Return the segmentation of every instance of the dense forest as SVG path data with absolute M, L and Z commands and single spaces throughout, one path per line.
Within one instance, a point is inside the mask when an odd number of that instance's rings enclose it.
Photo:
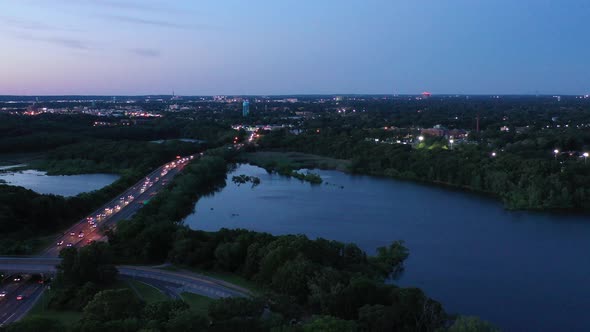
M 414 148 L 410 145 L 390 144 L 377 144 L 364 141 L 364 133 L 351 131 L 335 131 L 321 134 L 297 135 L 289 135 L 285 133 L 273 133 L 266 136 L 260 145 L 262 149 L 279 149 L 304 152 L 351 160 L 350 172 L 357 173 L 392 177 L 458 187 L 495 196 L 503 200 L 508 208 L 519 209 L 586 210 L 590 208 L 590 169 L 584 162 L 555 159 L 526 158 L 512 153 L 498 153 L 494 156 L 489 150 L 468 144 L 457 146 L 452 150 L 440 147 L 429 148 L 427 140 L 423 148 Z
M 28 319 L 3 329 L 10 331 L 62 330 L 85 331 L 113 330 L 130 331 L 260 331 L 494 331 L 493 327 L 474 318 L 455 318 L 419 289 L 398 287 L 393 284 L 409 254 L 403 243 L 394 240 L 371 257 L 354 245 L 296 235 L 276 236 L 244 230 L 223 230 L 211 233 L 191 230 L 180 222 L 193 211 L 195 200 L 224 186 L 227 170 L 236 158 L 235 150 L 215 147 L 246 140 L 246 132 L 231 130 L 229 125 L 243 120 L 237 111 L 239 104 L 219 107 L 216 103 L 190 104 L 201 111 L 180 113 L 127 126 L 93 127 L 98 117 L 86 115 L 59 115 L 45 114 L 34 117 L 0 114 L 0 155 L 6 156 L 4 164 L 14 155 L 31 154 L 30 166 L 56 174 L 73 174 L 95 172 L 119 173 L 122 179 L 100 190 L 69 198 L 39 194 L 23 188 L 0 185 L 0 253 L 29 254 L 43 242 L 37 237 L 57 232 L 122 191 L 152 169 L 175 156 L 207 150 L 206 156 L 188 165 L 176 179 L 131 219 L 120 222 L 115 230 L 108 231 L 109 242 L 61 251 L 63 260 L 50 304 L 53 309 L 82 311 L 82 318 L 75 326 L 63 327 L 57 321 Z M 449 97 L 420 100 L 413 98 L 346 98 L 340 100 L 304 98 L 292 104 L 274 103 L 252 107 L 253 115 L 246 121 L 255 125 L 282 124 L 284 129 L 260 131 L 261 139 L 244 150 L 297 151 L 348 160 L 349 172 L 399 178 L 459 188 L 497 197 L 512 209 L 586 210 L 590 208 L 590 170 L 581 153 L 590 150 L 588 102 L 571 98 L 560 103 L 549 97 L 491 99 L 487 97 L 463 98 Z M 115 264 L 147 264 L 171 262 L 179 266 L 232 273 L 258 284 L 262 291 L 253 298 L 219 300 L 210 305 L 206 315 L 195 314 L 182 302 L 172 300 L 150 305 L 136 299 L 128 290 L 112 289 L 117 276 Z M 422 129 L 435 126 L 470 131 L 469 136 L 452 144 L 448 137 L 427 136 L 415 141 Z M 206 140 L 199 144 L 177 141 L 154 143 L 149 141 L 180 138 Z M 293 169 L 274 165 L 268 169 L 292 173 Z
M 341 103 L 339 110 L 324 112 L 302 120 L 300 133 L 282 130 L 264 132 L 257 150 L 294 151 L 314 154 L 352 161 L 349 172 L 385 176 L 456 187 L 497 197 L 510 209 L 567 210 L 590 210 L 590 167 L 582 153 L 590 151 L 590 121 L 587 102 L 575 99 L 560 103 L 550 98 L 513 98 L 493 99 L 481 97 L 472 99 L 440 98 L 429 100 L 402 100 L 395 102 L 376 101 L 372 103 L 350 101 Z M 423 141 L 417 142 L 422 130 L 436 125 L 447 130 L 456 129 L 466 130 L 468 137 L 457 139 L 453 146 L 449 137 L 423 136 Z M 481 131 L 475 131 L 478 118 Z M 356 108 L 356 112 L 341 112 Z M 374 108 L 370 112 L 361 108 Z
M 449 326 L 451 319 L 439 303 L 427 297 L 421 290 L 414 288 L 401 288 L 385 281 L 403 272 L 403 263 L 409 254 L 401 242 L 392 242 L 390 246 L 379 248 L 375 257 L 369 256 L 355 245 L 322 239 L 311 240 L 301 235 L 276 236 L 244 230 L 223 230 L 211 233 L 191 230 L 181 224 L 181 220 L 192 211 L 195 199 L 223 186 L 232 152 L 226 149 L 219 149 L 188 165 L 168 188 L 130 220 L 122 221 L 114 232 L 109 233 L 109 243 L 94 244 L 81 249 L 65 249 L 61 254 L 63 260 L 55 285 L 59 290 L 50 302 L 55 309 L 82 310 L 82 318 L 72 331 L 90 331 L 115 330 L 136 331 L 142 328 L 163 331 L 431 331 Z M 260 285 L 263 292 L 254 297 L 219 300 L 210 304 L 206 318 L 189 311 L 185 304 L 171 301 L 148 305 L 135 300 L 128 290 L 104 290 L 116 277 L 115 263 L 155 263 L 169 261 L 182 266 L 189 266 L 238 274 Z M 21 323 L 24 332 L 29 324 L 34 327 L 35 320 Z M 44 322 L 49 326 L 59 326 L 58 322 Z
M 228 127 L 206 121 L 198 124 L 177 119 L 162 120 L 140 126 L 127 128 L 93 128 L 94 117 L 83 115 L 47 115 L 35 117 L 0 115 L 0 161 L 11 164 L 13 159 L 24 160 L 28 167 L 62 175 L 103 172 L 120 174 L 121 178 L 112 184 L 99 190 L 66 198 L 54 195 L 43 195 L 23 188 L 0 184 L 0 254 L 30 254 L 48 243 L 44 237 L 59 232 L 126 189 L 154 168 L 181 155 L 191 154 L 231 139 L 233 132 Z M 158 144 L 149 141 L 153 139 L 184 138 L 185 133 L 189 138 L 204 137 L 211 140 L 200 144 L 177 141 L 168 141 Z

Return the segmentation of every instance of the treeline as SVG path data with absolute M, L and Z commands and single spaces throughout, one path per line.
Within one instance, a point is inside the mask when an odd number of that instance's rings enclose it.
M 186 155 L 202 150 L 200 146 L 190 143 L 180 143 L 174 142 L 159 144 L 129 141 L 114 142 L 110 141 L 87 141 L 65 146 L 48 153 L 45 160 L 33 162 L 31 166 L 48 171 L 49 174 L 71 174 L 101 172 L 119 173 L 122 177 L 112 184 L 101 189 L 67 198 L 55 195 L 44 195 L 24 188 L 0 184 L 0 242 L 0 254 L 31 254 L 43 244 L 39 237 L 51 234 L 66 228 L 92 211 L 119 194 L 138 181 L 152 169 L 175 158 L 177 154 Z
M 384 280 L 401 272 L 408 252 L 401 242 L 394 242 L 388 247 L 379 248 L 376 257 L 369 257 L 355 245 L 321 239 L 311 240 L 301 235 L 277 236 L 243 230 L 223 230 L 211 233 L 191 230 L 180 223 L 192 210 L 196 199 L 223 184 L 226 170 L 226 161 L 220 156 L 209 156 L 189 165 L 175 180 L 173 185 L 155 198 L 131 220 L 121 222 L 115 231 L 109 234 L 109 242 L 117 258 L 126 263 L 155 263 L 167 261 L 180 265 L 234 273 L 253 281 L 266 290 L 263 302 L 274 315 L 273 327 L 288 327 L 290 321 L 308 320 L 313 315 L 321 315 L 338 322 L 346 321 L 356 328 L 370 324 L 381 324 L 387 328 L 396 328 L 400 331 L 432 331 L 445 325 L 448 318 L 440 304 L 429 298 L 418 289 L 398 287 L 384 284 Z M 261 318 L 262 308 L 258 305 L 258 309 L 245 313 L 231 311 L 223 316 L 232 322 L 213 322 L 214 326 L 228 324 L 243 331 L 269 330 L 268 322 Z M 240 305 L 231 310 L 242 311 L 249 306 Z
M 451 322 L 441 305 L 416 288 L 401 288 L 385 281 L 401 273 L 408 252 L 401 242 L 393 242 L 390 246 L 379 248 L 376 256 L 369 256 L 355 245 L 320 239 L 313 240 L 301 235 L 276 236 L 244 230 L 222 230 L 215 232 L 194 231 L 182 225 L 181 220 L 191 213 L 196 200 L 223 185 L 228 165 L 227 160 L 233 156 L 232 150 L 221 149 L 188 165 L 174 181 L 131 220 L 123 221 L 109 235 L 109 243 L 96 243 L 81 249 L 65 249 L 61 254 L 63 259 L 50 304 L 53 309 L 82 310 L 82 319 L 72 326 L 66 327 L 51 319 L 27 319 L 7 327 L 7 331 L 33 331 L 43 325 L 45 331 L 176 331 L 409 331 L 446 331 Z M 257 283 L 263 291 L 253 298 L 231 298 L 216 301 L 209 305 L 205 316 L 190 310 L 186 304 L 178 301 L 169 301 L 147 304 L 139 301 L 129 289 L 107 289 L 116 276 L 115 263 L 154 263 L 168 261 L 179 265 L 235 273 Z M 467 321 L 469 326 L 484 323 Z M 463 331 L 452 327 L 447 331 Z
M 141 122 L 127 126 L 93 126 L 95 121 L 104 121 L 119 124 L 121 118 L 107 118 L 88 115 L 76 114 L 67 115 L 45 114 L 37 116 L 25 116 L 0 114 L 0 153 L 22 153 L 29 152 L 42 153 L 72 144 L 87 142 L 91 144 L 101 144 L 106 141 L 117 142 L 123 141 L 148 142 L 153 140 L 186 138 L 204 140 L 208 145 L 214 147 L 229 142 L 233 139 L 234 131 L 225 123 L 202 115 L 193 117 L 187 117 L 170 115 L 166 117 Z
M 43 115 L 34 117 L 0 114 L 0 153 L 11 153 L 4 158 L 11 159 L 14 153 L 34 152 L 33 160 L 24 161 L 28 167 L 46 171 L 50 174 L 75 174 L 104 172 L 121 174 L 121 178 L 113 184 L 99 190 L 68 198 L 52 195 L 42 195 L 26 189 L 0 184 L 0 254 L 30 254 L 48 243 L 43 237 L 64 229 L 125 190 L 155 168 L 173 159 L 178 155 L 189 155 L 231 139 L 233 133 L 228 126 L 205 120 L 199 123 L 178 118 L 162 119 L 136 126 L 108 128 L 92 127 L 95 117 L 86 115 Z M 160 144 L 148 142 L 152 139 L 191 137 L 196 138 L 200 135 L 210 140 L 206 145 L 177 141 L 168 141 Z
M 173 141 L 158 144 L 154 143 L 125 140 L 121 141 L 103 140 L 87 140 L 82 142 L 68 145 L 49 151 L 42 161 L 33 162 L 31 167 L 44 170 L 51 174 L 72 174 L 106 172 L 113 173 L 120 173 L 126 170 L 132 170 L 146 173 L 151 169 L 173 159 L 178 155 L 187 155 L 202 151 L 203 147 L 197 144 Z
M 383 176 L 427 182 L 456 187 L 492 195 L 501 199 L 507 207 L 514 209 L 590 210 L 590 167 L 580 160 L 527 158 L 512 153 L 498 151 L 494 157 L 490 150 L 475 144 L 455 145 L 454 149 L 425 147 L 416 149 L 408 145 L 396 144 L 380 144 L 364 141 L 365 133 L 361 131 L 332 129 L 317 133 L 310 133 L 299 135 L 291 135 L 285 132 L 269 133 L 260 143 L 261 148 L 304 152 L 351 160 L 350 172 Z

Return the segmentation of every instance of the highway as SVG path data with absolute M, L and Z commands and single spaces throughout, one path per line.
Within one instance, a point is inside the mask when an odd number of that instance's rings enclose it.
M 120 279 L 134 279 L 155 287 L 168 297 L 175 299 L 180 299 L 182 293 L 187 292 L 201 295 L 215 299 L 229 297 L 249 297 L 253 294 L 248 290 L 236 285 L 209 277 L 185 271 L 170 271 L 152 267 L 136 266 L 117 266 Z M 14 322 L 24 317 L 40 297 L 45 285 L 30 279 L 30 275 L 23 275 L 21 281 L 14 281 L 14 277 L 22 276 L 16 273 L 7 276 L 0 287 L 0 294 L 5 293 L 0 298 L 0 326 Z M 10 267 L 24 271 L 29 269 L 36 273 L 42 271 L 46 273 L 55 273 L 55 267 L 59 262 L 59 258 L 28 258 L 0 257 L 0 269 Z M 23 299 L 17 299 L 18 295 L 23 295 Z
M 4 295 L 0 297 L 0 326 L 2 326 L 17 321 L 26 315 L 26 314 L 42 294 L 44 285 L 35 281 L 29 280 L 29 276 L 23 276 L 23 280 L 16 282 L 14 281 L 14 277 L 21 275 L 9 275 L 2 283 L 0 290 Z M 23 297 L 17 300 L 17 296 L 21 296 Z
M 104 241 L 106 240 L 101 229 L 106 229 L 114 226 L 118 221 L 130 218 L 144 205 L 144 202 L 150 199 L 167 184 L 194 158 L 194 155 L 182 158 L 178 158 L 158 168 L 130 188 L 99 208 L 88 216 L 75 224 L 67 230 L 61 236 L 56 239 L 56 243 L 48 248 L 43 252 L 43 256 L 48 257 L 57 257 L 62 248 L 70 246 L 73 247 L 82 247 L 94 241 Z
M 118 221 L 130 218 L 154 196 L 174 178 L 195 156 L 185 157 L 180 157 L 159 167 L 134 185 L 75 224 L 57 238 L 55 243 L 45 250 L 40 257 L 21 258 L 9 257 L 0 258 L 0 271 L 15 273 L 54 273 L 59 253 L 65 247 L 82 247 L 96 241 L 106 241 L 103 230 L 114 227 Z M 44 290 L 43 284 L 27 281 L 16 282 L 5 280 L 0 287 L 0 326 L 19 320 L 31 309 Z M 23 299 L 17 299 L 18 295 L 23 295 Z M 161 282 L 154 279 L 156 283 Z

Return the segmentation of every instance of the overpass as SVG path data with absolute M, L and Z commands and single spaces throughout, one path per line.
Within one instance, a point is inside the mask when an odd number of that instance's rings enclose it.
M 250 297 L 252 294 L 249 290 L 227 282 L 187 271 L 172 271 L 142 266 L 131 266 L 125 265 L 116 267 L 119 272 L 119 276 L 126 279 L 136 279 L 151 284 L 167 293 L 171 292 L 178 294 L 185 292 L 197 294 L 212 298 L 239 297 Z M 61 263 L 61 258 L 41 257 L 8 257 L 0 257 L 0 271 L 7 273 L 38 274 L 56 275 L 57 271 L 57 265 Z
M 25 257 L 8 256 L 4 257 L 0 257 L 0 271 L 6 273 L 12 273 L 35 274 L 40 273 L 54 275 L 57 270 L 56 266 L 61 262 L 61 258 L 47 257 Z

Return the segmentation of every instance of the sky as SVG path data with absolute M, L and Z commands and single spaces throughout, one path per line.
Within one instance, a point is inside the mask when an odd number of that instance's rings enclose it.
M 228 0 L 0 0 L 0 95 L 124 95 L 157 94 L 202 95 L 350 94 L 416 94 L 426 91 L 438 94 L 590 94 L 590 45 L 588 41 L 590 9 L 589 0 Z

